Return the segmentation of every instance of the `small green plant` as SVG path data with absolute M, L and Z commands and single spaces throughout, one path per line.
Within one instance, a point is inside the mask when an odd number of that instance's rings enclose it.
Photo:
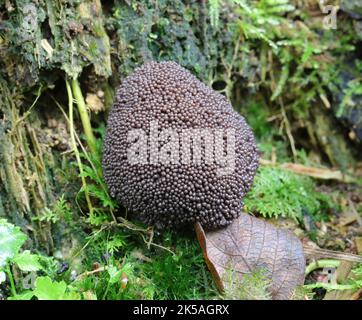
M 356 107 L 356 102 L 352 99 L 354 95 L 361 96 L 362 94 L 362 83 L 361 78 L 357 78 L 348 82 L 347 87 L 344 91 L 344 97 L 337 111 L 336 115 L 337 117 L 341 117 L 347 107 Z
M 185 236 L 182 237 L 171 233 L 167 233 L 159 240 L 162 244 L 173 248 L 173 254 L 164 250 L 160 252 L 159 250 L 151 256 L 152 262 L 144 265 L 144 273 L 150 277 L 155 285 L 155 299 L 206 299 L 217 293 L 210 275 L 206 267 L 200 247 L 195 238 L 191 239 Z
M 53 281 L 48 275 L 43 277 L 39 277 L 35 280 L 35 284 L 34 289 L 25 291 L 15 296 L 9 298 L 9 300 L 29 300 L 35 297 L 39 300 L 80 300 L 80 294 L 74 290 L 73 286 L 69 286 L 63 281 Z
M 226 272 L 224 282 L 228 284 L 224 294 L 221 298 L 228 300 L 272 300 L 271 295 L 268 291 L 268 289 L 271 285 L 270 279 L 268 277 L 266 270 L 261 268 L 256 270 L 252 273 L 243 275 L 241 282 L 234 280 L 240 278 L 234 276 L 235 271 L 231 269 Z
M 64 193 L 56 202 L 53 207 L 54 208 L 50 209 L 47 207 L 43 209 L 41 214 L 40 215 L 33 218 L 34 221 L 39 221 L 43 222 L 44 221 L 54 223 L 54 224 L 58 222 L 63 219 L 63 220 L 67 222 L 71 221 L 72 217 L 72 212 L 65 198 Z
M 22 272 L 34 272 L 42 270 L 43 268 L 40 262 L 42 257 L 36 254 L 32 254 L 27 250 L 21 252 L 20 250 L 28 238 L 19 228 L 9 223 L 5 219 L 0 219 L 0 277 L 4 282 L 7 276 L 9 280 L 11 292 L 13 297 L 18 297 L 16 285 L 11 268 L 12 265 L 16 265 Z
M 258 171 L 252 188 L 245 199 L 245 204 L 247 211 L 259 213 L 267 218 L 275 218 L 282 217 L 291 218 L 297 221 L 301 221 L 303 217 L 304 211 L 313 216 L 319 213 L 322 209 L 331 205 L 330 200 L 324 195 L 315 191 L 315 185 L 310 178 L 300 176 L 282 169 L 269 167 L 261 167 Z
M 331 283 L 317 282 L 317 283 L 306 285 L 303 287 L 309 290 L 310 290 L 318 288 L 322 288 L 328 290 L 326 291 L 339 290 L 349 290 L 356 291 L 362 288 L 362 264 L 358 264 L 357 266 L 352 269 L 352 274 L 354 275 L 353 277 L 349 277 L 347 280 L 342 283 L 335 283 L 337 282 Z
M 36 255 L 32 255 L 29 251 L 25 251 L 20 253 L 21 248 L 27 239 L 27 236 L 17 227 L 9 223 L 5 219 L 0 219 L 0 277 L 4 282 L 7 276 L 9 280 L 11 292 L 13 296 L 17 296 L 16 285 L 12 274 L 11 267 L 12 264 L 16 264 L 20 270 L 25 271 L 36 271 L 41 269 L 41 265 L 39 263 L 39 257 Z
M 29 300 L 34 297 L 40 300 L 80 300 L 80 295 L 72 285 L 68 285 L 65 281 L 59 281 L 53 280 L 50 276 L 54 277 L 56 276 L 54 259 L 37 254 L 33 254 L 28 250 L 21 251 L 21 248 L 27 240 L 27 236 L 18 227 L 11 224 L 4 219 L 0 219 L 0 284 L 6 281 L 6 277 L 9 280 L 11 295 L 8 300 Z M 27 273 L 34 282 L 34 288 L 25 288 L 15 281 L 12 270 L 15 266 L 23 273 Z M 39 276 L 40 273 L 49 274 L 45 276 Z

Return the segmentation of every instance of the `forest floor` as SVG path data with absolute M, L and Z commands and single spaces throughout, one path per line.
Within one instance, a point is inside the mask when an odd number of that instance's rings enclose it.
M 158 231 L 137 221 L 137 217 L 111 198 L 103 178 L 101 160 L 107 120 L 118 85 L 138 66 L 147 61 L 173 60 L 192 72 L 201 81 L 227 97 L 236 111 L 243 115 L 254 132 L 261 160 L 252 188 L 244 200 L 244 212 L 291 231 L 302 241 L 307 259 L 305 283 L 299 287 L 294 299 L 361 299 L 362 293 L 362 141 L 362 59 L 362 9 L 358 1 L 331 1 L 331 11 L 315 0 L 207 1 L 74 1 L 56 1 L 8 0 L 0 5 L 0 299 L 68 299 L 99 300 L 128 299 L 271 299 L 267 288 L 271 285 L 259 274 L 251 275 L 236 292 L 220 293 L 206 264 L 194 229 Z

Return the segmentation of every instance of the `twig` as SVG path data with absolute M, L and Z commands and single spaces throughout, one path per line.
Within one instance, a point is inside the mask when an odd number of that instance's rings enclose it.
M 150 236 L 149 240 L 147 244 L 147 248 L 150 249 L 150 245 L 151 246 L 154 235 L 154 229 L 153 226 L 150 230 Z
M 291 126 L 285 111 L 284 104 L 281 98 L 278 99 L 281 107 L 281 111 L 285 125 L 286 133 L 289 140 L 293 156 L 294 160 L 296 160 L 297 156 L 296 148 L 295 145 L 295 141 L 291 131 Z
M 107 224 L 104 224 L 104 226 L 111 227 L 111 226 L 124 227 L 130 230 L 138 232 L 141 232 L 141 236 L 143 240 L 146 244 L 148 248 L 152 245 L 153 246 L 163 249 L 169 252 L 174 255 L 176 254 L 173 251 L 168 248 L 161 245 L 159 245 L 153 242 L 152 241 L 154 233 L 153 231 L 153 227 L 150 227 L 146 229 L 137 227 L 136 225 L 122 217 L 118 217 L 118 220 L 123 221 L 120 223 L 116 223 L 112 222 Z M 150 238 L 148 241 L 145 237 L 144 234 L 150 234 Z
M 76 281 L 81 280 L 83 278 L 96 273 L 104 272 L 107 269 L 104 267 L 100 267 L 96 269 L 91 271 L 87 271 L 79 275 L 75 280 Z
M 353 254 L 345 253 L 337 251 L 323 249 L 317 248 L 313 248 L 304 245 L 303 247 L 305 255 L 314 258 L 319 258 L 334 259 L 353 262 L 362 263 L 362 256 L 357 255 Z
M 151 242 L 149 244 L 154 246 L 165 250 L 169 252 L 173 255 L 175 255 L 175 253 L 171 250 L 168 248 L 161 245 L 156 244 L 156 243 Z M 143 234 L 141 234 L 141 238 L 142 237 L 144 242 L 148 245 L 148 243 L 149 241 L 146 240 Z
M 357 182 L 355 178 L 349 175 L 343 173 L 339 170 L 333 170 L 326 168 L 320 168 L 312 167 L 294 163 L 277 164 L 272 161 L 264 159 L 260 159 L 260 164 L 265 166 L 269 166 L 278 167 L 298 174 L 303 175 L 309 176 L 315 178 L 325 180 L 334 180 L 341 181 L 346 183 L 350 183 Z

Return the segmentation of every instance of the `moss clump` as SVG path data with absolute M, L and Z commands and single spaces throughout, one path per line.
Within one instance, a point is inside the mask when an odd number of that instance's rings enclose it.
M 261 214 L 265 217 L 272 218 L 285 217 L 294 219 L 300 221 L 303 217 L 304 212 L 314 216 L 318 215 L 322 209 L 331 206 L 331 201 L 323 193 L 316 192 L 314 183 L 310 178 L 297 175 L 291 172 L 276 168 L 265 167 L 261 167 L 256 174 L 255 181 L 253 187 L 245 199 L 245 204 L 248 211 L 256 212 Z

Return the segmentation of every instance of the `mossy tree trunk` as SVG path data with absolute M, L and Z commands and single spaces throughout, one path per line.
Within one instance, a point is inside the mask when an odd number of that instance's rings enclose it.
M 0 89 L 1 93 L 0 101 L 0 218 L 5 218 L 17 225 L 29 236 L 28 247 L 35 248 L 48 254 L 54 253 L 55 248 L 59 249 L 59 242 L 64 243 L 69 234 L 61 223 L 56 226 L 46 219 L 40 219 L 47 208 L 51 208 L 57 200 L 60 188 L 60 183 L 56 177 L 62 169 L 62 156 L 58 152 L 54 152 L 50 146 L 42 141 L 46 133 L 41 131 L 44 126 L 41 121 L 41 117 L 34 105 L 21 115 L 22 94 L 16 90 L 12 90 L 6 81 L 0 78 Z

